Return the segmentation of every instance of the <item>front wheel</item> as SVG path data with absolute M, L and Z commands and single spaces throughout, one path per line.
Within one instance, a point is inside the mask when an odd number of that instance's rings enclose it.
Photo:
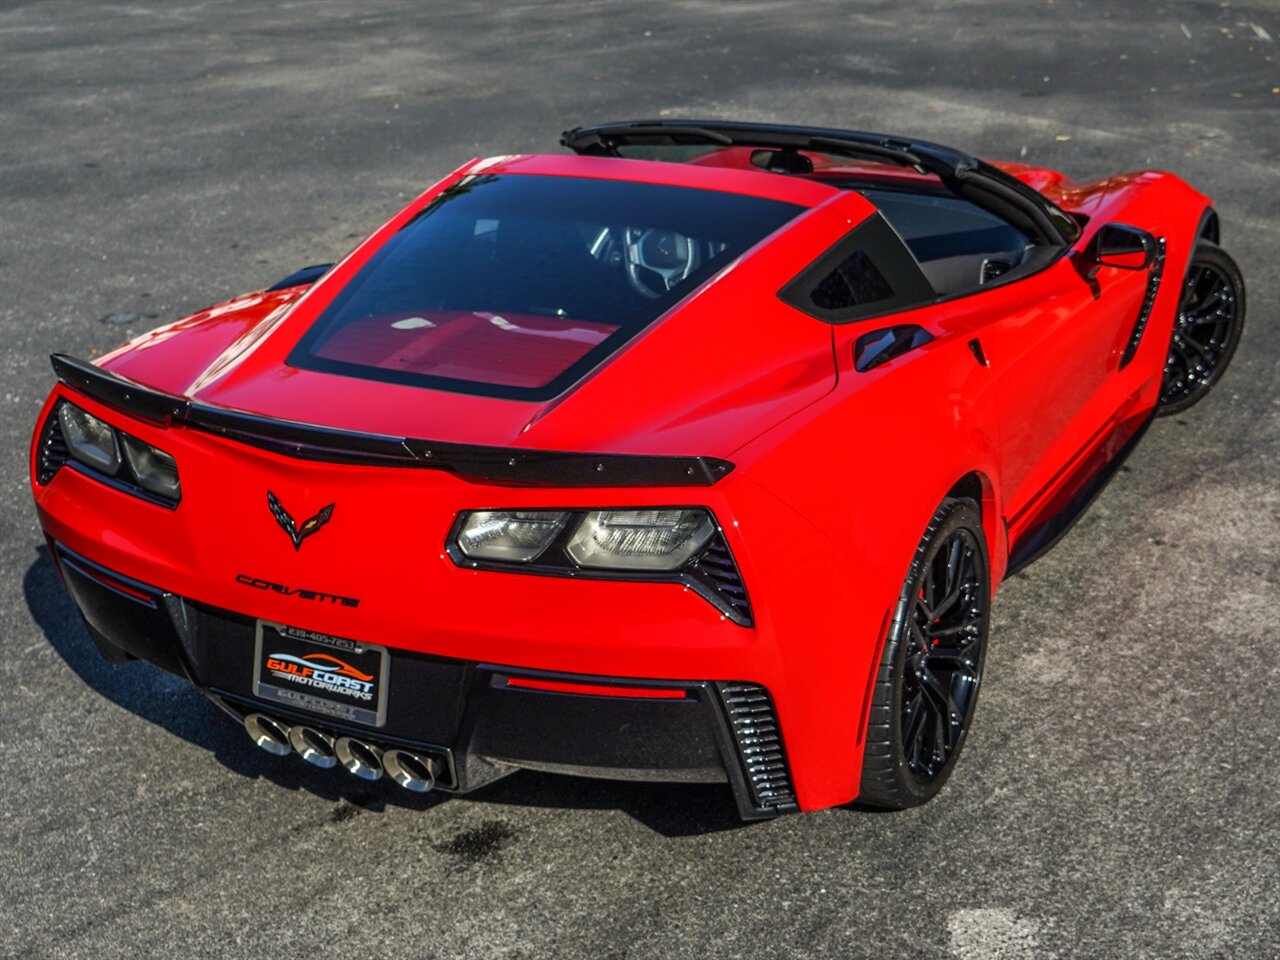
M 917 550 L 900 595 L 879 664 L 869 719 L 858 802 L 877 807 L 897 809 L 923 804 L 939 791 L 955 765 L 973 717 L 982 673 L 989 624 L 990 584 L 988 556 L 977 503 L 968 499 L 946 499 L 934 515 Z
M 1245 287 L 1240 271 L 1232 258 L 1216 245 L 1202 240 L 1194 252 L 1187 274 L 1166 360 L 1157 411 L 1160 416 L 1180 412 L 1197 403 L 1220 379 L 1234 354 L 1242 331 L 1245 314 Z

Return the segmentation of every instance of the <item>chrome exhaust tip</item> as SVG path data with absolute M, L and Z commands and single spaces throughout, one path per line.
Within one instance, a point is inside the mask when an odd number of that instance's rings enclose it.
M 419 793 L 428 793 L 434 788 L 438 767 L 436 760 L 401 749 L 393 749 L 385 752 L 382 757 L 383 767 L 388 777 L 405 789 Z
M 305 761 L 321 769 L 331 769 L 338 763 L 333 738 L 312 728 L 299 725 L 289 729 L 289 742 L 295 752 Z
M 260 713 L 251 713 L 244 718 L 244 727 L 256 746 L 276 756 L 283 756 L 291 752 L 290 730 L 277 720 Z
M 334 750 L 337 760 L 350 773 L 364 780 L 375 781 L 383 775 L 382 751 L 377 747 L 353 738 L 344 736 L 334 741 Z

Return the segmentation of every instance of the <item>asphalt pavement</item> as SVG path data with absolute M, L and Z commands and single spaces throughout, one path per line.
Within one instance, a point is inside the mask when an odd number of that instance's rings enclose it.
M 157 3 L 0 3 L 0 449 L 0 670 L 0 955 L 40 957 L 787 958 L 1280 957 L 1280 291 L 1280 6 L 1276 3 L 498 3 Z M 555 150 L 562 129 L 595 120 L 701 115 L 898 131 L 1085 177 L 1149 167 L 1173 170 L 1216 199 L 1224 242 L 1248 281 L 1249 322 L 1232 369 L 1216 393 L 1184 415 L 1159 421 L 1084 520 L 1053 552 L 1002 587 L 977 723 L 952 782 L 931 805 L 894 815 L 844 808 L 742 826 L 724 788 L 606 783 L 523 772 L 464 799 L 424 798 L 266 756 L 198 693 L 142 663 L 113 667 L 98 659 L 48 561 L 31 504 L 26 461 L 33 418 L 51 383 L 50 351 L 93 356 L 152 326 L 341 254 L 432 181 L 471 156 Z

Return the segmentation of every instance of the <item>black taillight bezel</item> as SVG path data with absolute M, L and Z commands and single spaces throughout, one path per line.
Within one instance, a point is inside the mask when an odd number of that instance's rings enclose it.
M 578 525 L 587 514 L 601 510 L 623 510 L 640 509 L 632 505 L 625 507 L 537 507 L 537 511 L 568 512 L 570 516 L 563 529 L 537 559 L 532 562 L 480 560 L 467 556 L 458 545 L 458 537 L 468 517 L 475 512 L 484 512 L 483 508 L 461 511 L 454 520 L 445 542 L 445 551 L 456 566 L 464 569 L 526 574 L 588 580 L 625 582 L 679 583 L 701 596 L 733 623 L 745 627 L 755 626 L 752 610 L 743 579 L 721 526 L 712 511 L 703 506 L 670 506 L 663 509 L 704 509 L 710 517 L 715 529 L 707 543 L 680 568 L 670 571 L 633 571 L 614 569 L 581 567 L 574 563 L 565 549 Z M 501 509 L 535 509 L 506 507 Z
M 53 405 L 41 430 L 37 448 L 36 478 L 41 486 L 46 486 L 63 467 L 67 467 L 108 486 L 150 503 L 170 509 L 176 509 L 181 501 L 181 491 L 177 498 L 167 498 L 142 487 L 126 456 L 120 455 L 120 465 L 114 474 L 109 474 L 90 466 L 74 457 L 63 433 L 59 413 L 64 405 L 78 406 L 63 397 Z M 121 438 L 126 436 L 141 443 L 147 442 L 104 420 L 114 432 L 118 443 L 124 444 Z M 102 419 L 86 410 L 92 416 Z

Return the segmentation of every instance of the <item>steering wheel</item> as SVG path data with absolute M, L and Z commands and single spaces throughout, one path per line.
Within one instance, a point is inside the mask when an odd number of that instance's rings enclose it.
M 635 290 L 647 298 L 655 299 L 689 276 L 701 264 L 703 257 L 699 242 L 673 231 L 654 228 L 643 229 L 626 228 L 624 232 L 623 257 L 627 279 Z

